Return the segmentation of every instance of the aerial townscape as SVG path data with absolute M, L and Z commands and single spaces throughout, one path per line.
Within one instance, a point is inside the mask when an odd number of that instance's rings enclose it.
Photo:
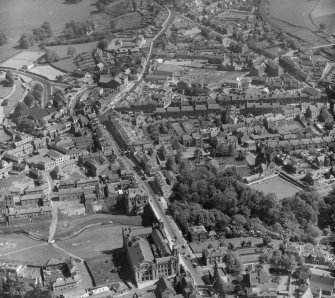
M 211 298 L 332 298 L 335 294 L 335 0 L 0 0 L 0 298 Z

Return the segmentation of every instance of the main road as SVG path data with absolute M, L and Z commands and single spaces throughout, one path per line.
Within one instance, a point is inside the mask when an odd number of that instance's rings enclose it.
M 49 102 L 53 92 L 52 93 L 52 88 L 55 87 L 65 88 L 69 86 L 68 84 L 52 82 L 37 75 L 23 71 L 10 69 L 6 68 L 0 67 L 0 70 L 4 71 L 9 70 L 15 74 L 19 75 L 20 76 L 25 76 L 31 78 L 31 79 L 39 82 L 44 86 L 43 105 L 45 107 L 47 106 Z
M 131 84 L 126 88 L 108 105 L 106 109 L 101 112 L 100 115 L 101 119 L 105 118 L 110 110 L 111 109 L 122 99 L 125 94 L 129 92 L 136 86 L 140 83 L 143 78 L 144 75 L 147 68 L 152 55 L 153 47 L 154 43 L 160 35 L 172 25 L 171 19 L 172 15 L 172 13 L 170 9 L 166 6 L 165 7 L 168 12 L 168 16 L 167 18 L 162 25 L 161 29 L 155 36 L 151 41 L 148 54 L 142 70 L 138 79 L 136 82 Z
M 133 171 L 137 181 L 146 191 L 150 197 L 149 203 L 157 218 L 159 220 L 164 224 L 165 233 L 169 242 L 171 248 L 177 246 L 180 254 L 180 263 L 184 266 L 185 270 L 189 272 L 192 277 L 194 281 L 196 286 L 203 286 L 205 285 L 201 277 L 201 273 L 198 269 L 194 267 L 191 261 L 192 257 L 194 257 L 193 253 L 184 238 L 181 232 L 171 216 L 166 215 L 164 210 L 159 202 L 159 198 L 155 192 L 152 189 L 147 181 L 143 181 L 135 169 L 136 165 L 128 158 L 124 155 L 125 156 L 120 155 L 122 150 L 114 139 L 113 136 L 112 138 L 113 142 L 113 146 L 116 154 L 120 157 L 125 165 L 128 169 Z M 104 122 L 106 128 L 112 136 L 111 130 L 113 129 L 107 120 L 106 122 Z

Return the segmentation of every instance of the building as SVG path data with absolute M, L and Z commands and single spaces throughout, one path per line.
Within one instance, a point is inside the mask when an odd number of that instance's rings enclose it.
M 126 210 L 128 215 L 139 214 L 143 212 L 144 205 L 145 206 L 148 202 L 148 196 L 143 188 L 127 188 L 129 189 L 125 190 Z
M 208 232 L 203 225 L 199 225 L 201 226 L 194 226 L 190 227 L 188 231 L 189 233 L 189 238 L 191 242 L 193 242 L 198 241 L 198 242 L 207 240 L 208 238 Z
M 61 201 L 76 201 L 80 202 L 80 201 L 83 196 L 84 192 L 82 188 L 69 188 L 67 189 L 59 189 L 58 193 L 60 202 Z
M 160 229 L 154 227 L 154 230 L 148 229 L 141 229 L 133 230 L 130 228 L 125 228 L 122 230 L 123 236 L 123 246 L 126 251 L 128 260 L 135 284 L 139 285 L 147 281 L 153 280 L 157 280 L 162 277 L 166 277 L 176 275 L 179 270 L 179 259 L 177 250 L 171 250 L 168 245 L 168 241 Z
M 226 255 L 227 255 L 227 250 L 224 248 L 220 248 L 222 247 L 218 248 L 208 248 L 203 250 L 202 253 L 202 257 L 204 262 L 206 266 L 213 265 L 216 263 L 219 264 L 219 263 L 223 263 Z

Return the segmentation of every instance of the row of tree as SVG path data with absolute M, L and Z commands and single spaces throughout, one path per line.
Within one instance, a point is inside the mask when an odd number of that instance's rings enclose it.
M 41 106 L 43 94 L 43 88 L 41 84 L 37 83 L 38 84 L 35 84 L 31 91 L 24 99 L 24 102 L 28 108 L 33 107 L 31 106 L 39 107 Z
M 36 43 L 43 41 L 48 38 L 52 37 L 52 31 L 51 24 L 48 22 L 44 22 L 41 27 L 32 30 L 32 33 L 28 33 L 22 34 L 18 42 L 20 48 L 27 49 L 34 45 Z

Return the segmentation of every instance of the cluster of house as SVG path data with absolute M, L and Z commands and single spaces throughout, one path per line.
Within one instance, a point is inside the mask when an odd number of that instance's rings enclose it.
M 83 265 L 72 259 L 63 258 L 61 259 L 53 259 L 49 260 L 43 265 L 38 264 L 34 265 L 25 265 L 17 263 L 0 263 L 0 276 L 5 279 L 6 277 L 17 279 L 21 282 L 33 288 L 37 286 L 43 287 L 46 285 L 51 285 L 52 290 L 57 297 L 61 294 L 70 290 L 74 290 L 81 286 L 84 281 L 82 276 L 81 267 Z

